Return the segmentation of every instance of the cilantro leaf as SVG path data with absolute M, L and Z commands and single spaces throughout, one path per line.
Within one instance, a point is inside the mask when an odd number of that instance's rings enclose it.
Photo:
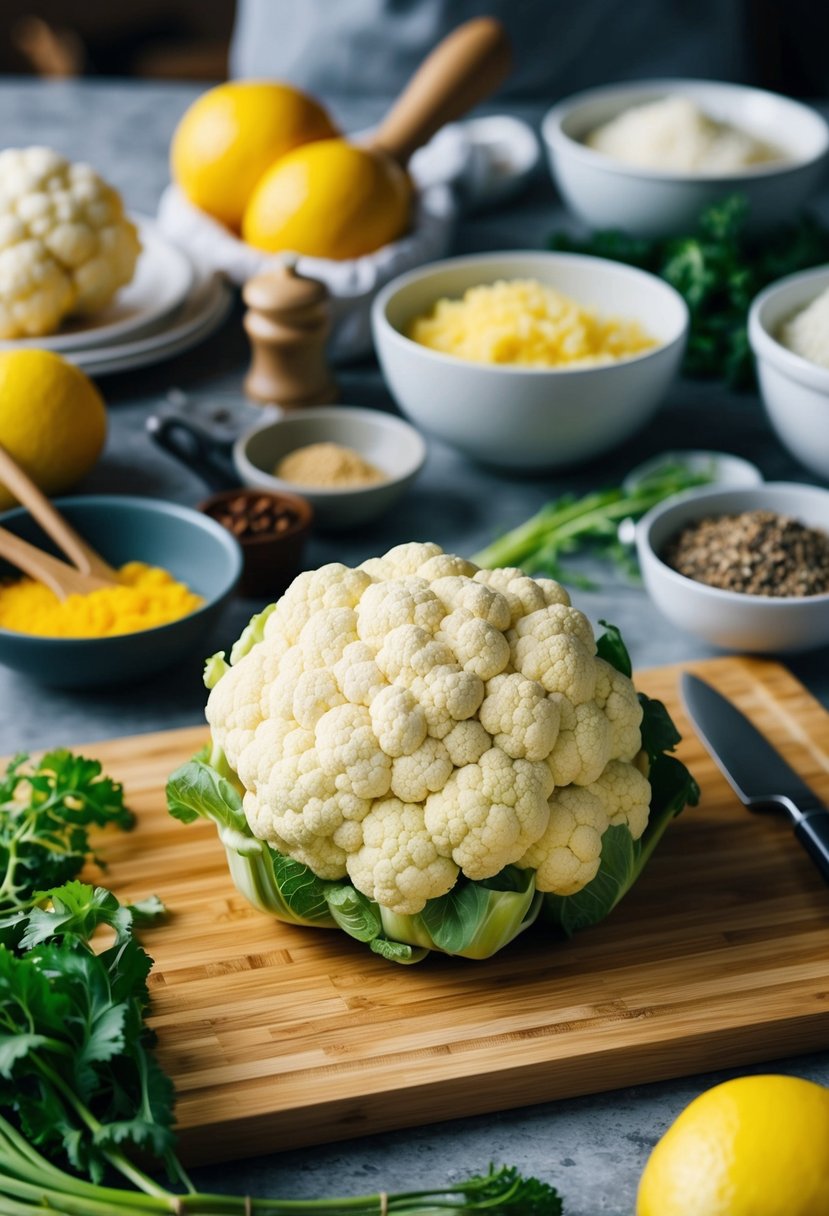
M 33 766 L 25 755 L 14 757 L 0 781 L 0 918 L 30 908 L 37 900 L 37 893 L 60 885 L 77 876 L 88 859 L 102 864 L 95 854 L 89 835 L 90 827 L 102 828 L 110 824 L 125 830 L 132 826 L 133 818 L 124 803 L 122 787 L 102 772 L 100 763 L 65 750 L 54 750 Z

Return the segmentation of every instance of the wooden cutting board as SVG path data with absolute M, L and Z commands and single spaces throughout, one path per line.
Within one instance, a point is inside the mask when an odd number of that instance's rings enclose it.
M 666 702 L 685 737 L 679 753 L 701 782 L 704 800 L 673 823 L 640 882 L 608 920 L 562 944 L 526 935 L 495 959 L 477 963 L 434 955 L 407 968 L 383 961 L 341 933 L 284 926 L 251 908 L 231 885 L 222 848 L 210 824 L 181 825 L 166 815 L 163 790 L 167 774 L 204 742 L 201 728 L 110 741 L 84 748 L 124 783 L 138 825 L 132 834 L 107 833 L 100 844 L 109 865 L 105 880 L 124 900 L 158 893 L 169 909 L 169 921 L 143 937 L 156 962 L 151 982 L 160 1061 L 176 1081 L 183 1154 L 190 1163 L 228 1159 L 513 1107 L 829 1047 L 829 892 L 782 817 L 751 814 L 740 806 L 690 728 L 678 701 L 679 666 L 640 672 L 637 685 Z M 784 668 L 770 662 L 728 657 L 688 665 L 739 704 L 816 790 L 829 801 L 829 715 Z

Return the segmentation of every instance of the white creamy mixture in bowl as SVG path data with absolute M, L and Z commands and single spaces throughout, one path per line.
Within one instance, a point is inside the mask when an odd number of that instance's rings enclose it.
M 683 173 L 730 173 L 787 159 L 784 152 L 738 126 L 714 118 L 689 97 L 675 95 L 633 106 L 590 132 L 585 139 L 586 145 L 596 151 L 626 163 L 656 170 Z
M 591 229 L 617 229 L 639 237 L 683 236 L 695 230 L 701 212 L 730 194 L 743 194 L 748 204 L 748 227 L 757 234 L 768 230 L 799 211 L 820 186 L 829 154 L 829 124 L 816 110 L 798 101 L 760 89 L 708 80 L 663 79 L 605 86 L 573 95 L 554 106 L 543 119 L 542 133 L 551 173 L 568 208 Z

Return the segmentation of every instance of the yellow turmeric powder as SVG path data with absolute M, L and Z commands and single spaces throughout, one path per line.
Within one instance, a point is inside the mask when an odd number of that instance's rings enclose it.
M 98 638 L 146 630 L 178 619 L 200 608 L 203 600 L 165 570 L 139 562 L 130 562 L 118 569 L 119 584 L 99 589 L 84 595 L 74 594 L 61 601 L 50 588 L 30 578 L 0 583 L 0 628 L 40 636 L 72 638 Z

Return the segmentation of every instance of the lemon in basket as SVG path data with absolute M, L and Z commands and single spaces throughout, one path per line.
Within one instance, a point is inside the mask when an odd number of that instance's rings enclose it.
M 641 1177 L 635 1216 L 818 1216 L 829 1211 L 829 1090 L 812 1082 L 783 1075 L 759 1075 L 734 1078 L 703 1093 L 688 1105 L 654 1148 Z
M 365 255 L 398 238 L 409 226 L 412 191 L 408 173 L 394 160 L 380 151 L 361 148 L 340 139 L 326 139 L 298 148 L 275 163 L 260 180 L 245 211 L 241 234 L 248 243 L 267 252 L 289 250 L 303 255 L 342 260 Z
M 293 87 L 276 82 L 254 81 L 236 81 L 223 84 L 204 92 L 187 110 L 176 128 L 171 147 L 171 170 L 173 178 L 190 202 L 238 232 L 247 202 L 261 176 L 276 160 L 299 145 L 337 135 L 336 128 L 325 111 L 316 101 Z

